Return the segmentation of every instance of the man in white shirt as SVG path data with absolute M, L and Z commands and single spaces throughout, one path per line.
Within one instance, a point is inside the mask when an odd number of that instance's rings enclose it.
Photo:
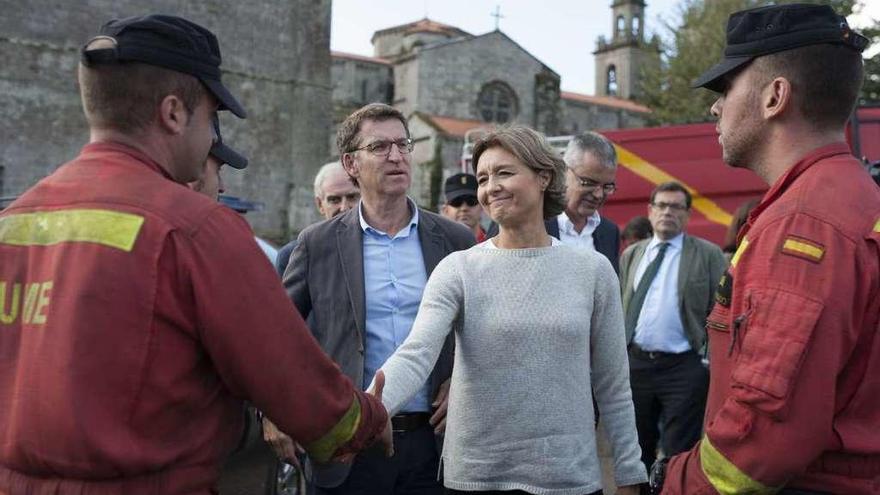
M 613 143 L 599 134 L 592 132 L 586 132 L 572 138 L 564 154 L 564 159 L 567 166 L 566 180 L 567 184 L 565 209 L 557 218 L 548 220 L 546 226 L 549 234 L 560 239 L 565 244 L 598 251 L 609 259 L 616 271 L 618 267 L 619 245 L 619 231 L 617 226 L 609 220 L 600 216 L 598 211 L 608 198 L 616 189 L 617 156 Z
M 630 362 L 630 374 L 642 459 L 648 470 L 655 461 L 658 444 L 662 444 L 664 455 L 670 456 L 690 449 L 700 438 L 708 385 L 708 371 L 701 361 L 706 341 L 705 322 L 713 304 L 715 290 L 726 267 L 726 261 L 719 246 L 684 233 L 690 215 L 691 194 L 677 181 L 659 184 L 652 193 L 648 211 L 654 235 L 627 248 L 622 255 L 620 264 L 623 305 Z

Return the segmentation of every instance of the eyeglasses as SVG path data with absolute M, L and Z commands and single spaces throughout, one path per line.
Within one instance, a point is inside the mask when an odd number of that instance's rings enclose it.
M 687 210 L 689 206 L 677 203 L 656 202 L 654 203 L 650 203 L 651 207 L 655 208 L 656 210 L 661 211 L 668 209 L 674 212 L 681 212 Z
M 570 169 L 569 170 L 576 179 L 580 187 L 591 192 L 601 189 L 604 195 L 609 196 L 613 194 L 616 190 L 616 183 L 602 183 L 592 180 L 591 178 L 580 176 Z
M 462 206 L 462 204 L 466 204 L 470 207 L 475 207 L 478 203 L 477 197 L 472 196 L 465 196 L 461 197 L 458 197 L 451 200 L 448 203 L 451 207 L 458 208 Z
M 397 140 L 378 140 L 358 148 L 353 149 L 350 152 L 365 150 L 370 153 L 377 156 L 387 156 L 391 153 L 392 145 L 395 145 L 401 154 L 408 154 L 412 152 L 414 148 L 414 144 L 413 140 L 409 138 Z

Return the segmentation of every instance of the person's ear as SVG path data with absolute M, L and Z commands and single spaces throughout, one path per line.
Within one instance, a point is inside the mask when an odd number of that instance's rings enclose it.
M 346 173 L 351 177 L 358 179 L 358 168 L 355 162 L 353 153 L 344 153 L 341 157 L 341 163 Z
M 763 118 L 767 120 L 779 117 L 791 107 L 793 99 L 791 82 L 787 79 L 783 77 L 777 77 L 766 86 L 762 93 L 761 104 L 761 110 Z
M 181 99 L 177 95 L 169 94 L 164 97 L 159 104 L 158 111 L 159 112 L 158 119 L 161 128 L 166 132 L 176 135 L 181 134 L 189 122 L 190 116 L 189 112 Z

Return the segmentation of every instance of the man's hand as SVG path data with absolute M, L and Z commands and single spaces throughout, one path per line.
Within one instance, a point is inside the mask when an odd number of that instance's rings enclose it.
M 385 448 L 386 457 L 391 457 L 394 455 L 393 434 L 393 430 L 390 413 L 388 414 L 388 418 L 385 430 L 381 434 L 380 439 Z M 381 402 L 382 396 L 382 392 L 384 388 L 385 380 L 384 372 L 382 370 L 378 370 L 375 375 L 373 387 L 366 392 L 372 395 Z
M 618 487 L 614 495 L 639 495 L 640 491 L 639 489 L 639 485 L 628 485 L 626 486 Z
M 272 448 L 279 459 L 300 469 L 301 467 L 297 454 L 304 450 L 287 435 L 279 430 L 265 415 L 262 420 L 263 432 L 263 438 Z
M 436 409 L 429 421 L 434 428 L 435 434 L 443 434 L 445 431 L 446 421 L 446 417 L 448 406 L 450 379 L 447 379 L 439 388 L 437 395 L 432 405 Z

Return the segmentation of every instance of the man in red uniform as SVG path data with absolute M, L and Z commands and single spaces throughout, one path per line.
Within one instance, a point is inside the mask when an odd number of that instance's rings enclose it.
M 880 338 L 878 334 L 880 297 L 880 192 L 846 145 L 844 128 L 855 104 L 863 76 L 861 53 L 867 42 L 828 6 L 789 4 L 734 13 L 728 22 L 725 59 L 694 84 L 721 93 L 711 110 L 717 119 L 725 163 L 754 171 L 771 186 L 740 235 L 738 248 L 718 289 L 715 306 L 708 319 L 711 379 L 705 434 L 697 446 L 667 462 L 664 485 L 662 464 L 655 465 L 652 487 L 664 494 L 880 494 Z
M 184 185 L 198 178 L 212 144 L 212 118 L 217 110 L 228 110 L 243 118 L 245 111 L 221 83 L 218 41 L 210 31 L 178 17 L 148 16 L 109 22 L 83 49 L 79 80 L 91 137 L 79 156 L 33 187 L 0 215 L 0 494 L 201 494 L 213 492 L 219 465 L 242 434 L 242 399 L 250 399 L 317 459 L 326 460 L 367 447 L 382 431 L 388 443 L 387 415 L 378 400 L 359 391 L 322 352 L 288 299 L 241 216 Z

